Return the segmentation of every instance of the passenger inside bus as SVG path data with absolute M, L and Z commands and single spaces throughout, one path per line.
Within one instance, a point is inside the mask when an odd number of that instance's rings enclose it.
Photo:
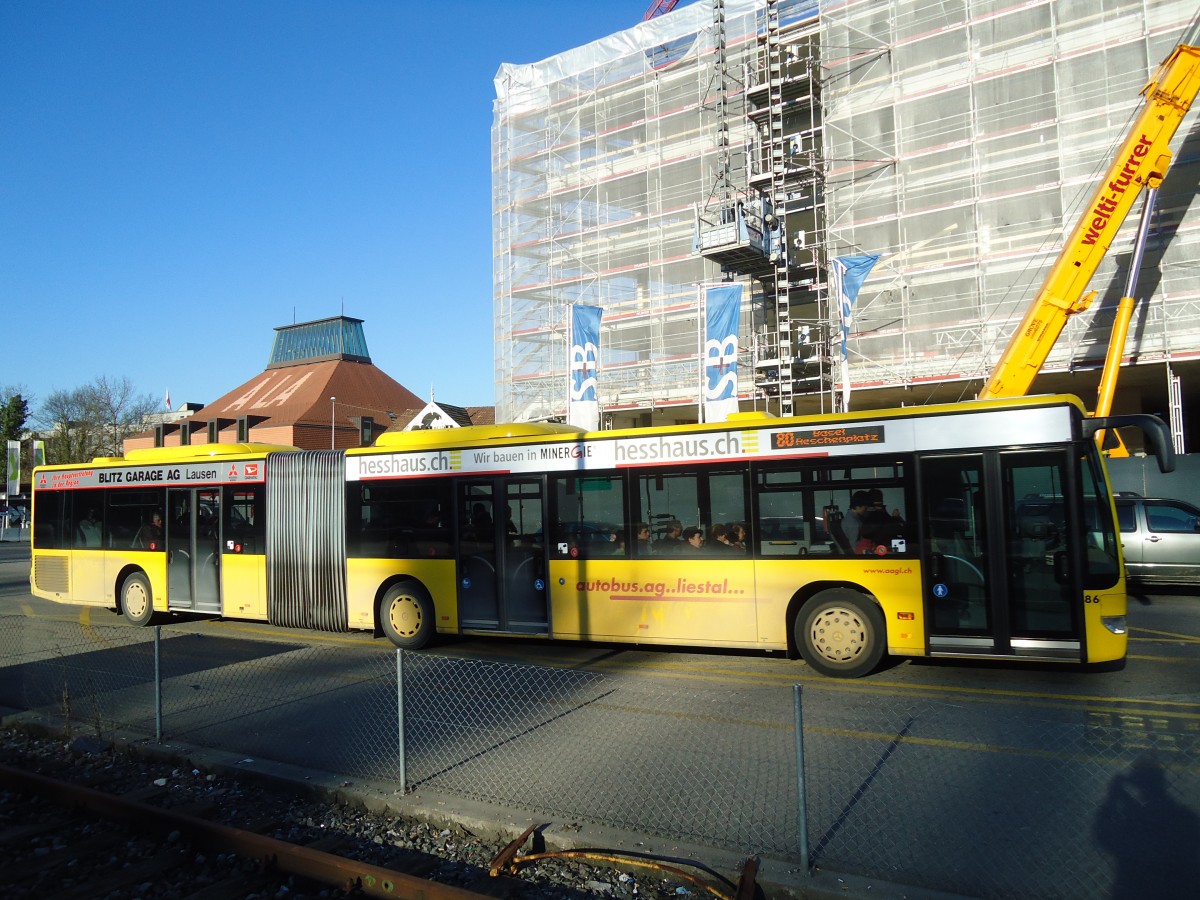
M 651 539 L 651 530 L 649 524 L 642 522 L 635 523 L 635 535 L 637 551 L 636 555 L 639 557 L 644 557 L 652 555 L 653 551 Z
M 652 544 L 653 550 L 656 555 L 669 555 L 678 554 L 684 547 L 682 532 L 683 528 L 681 523 L 676 519 L 670 519 L 663 526 L 663 535 Z
M 830 530 L 842 554 L 852 555 L 870 552 L 875 547 L 872 542 L 868 547 L 869 537 L 863 535 L 863 529 L 870 504 L 870 498 L 866 491 L 859 490 L 852 494 L 847 512 L 840 517 L 828 516 L 832 526 Z
M 626 541 L 623 529 L 611 533 L 609 552 L 611 556 L 618 557 L 626 557 Z
M 747 545 L 747 535 L 745 526 L 740 523 L 730 523 L 727 527 L 730 546 L 744 552 Z
M 860 540 L 865 539 L 870 545 L 864 552 L 882 555 L 893 552 L 905 552 L 907 543 L 904 536 L 904 520 L 898 508 L 888 511 L 884 502 L 883 493 L 880 489 L 874 488 L 867 491 L 870 504 L 865 513 Z
M 150 521 L 142 526 L 135 537 L 134 547 L 138 549 L 159 549 L 163 538 L 161 511 L 155 510 L 150 517 Z
M 78 545 L 87 548 L 101 547 L 101 525 L 96 516 L 96 509 L 89 506 L 85 518 L 80 521 L 78 528 Z
M 710 553 L 718 554 L 723 553 L 733 554 L 740 552 L 731 544 L 728 525 L 720 523 L 715 523 L 710 526 L 706 541 L 706 545 Z
M 688 556 L 701 556 L 705 542 L 705 538 L 702 529 L 693 526 L 683 530 L 682 535 L 682 548 L 679 552 L 683 555 Z

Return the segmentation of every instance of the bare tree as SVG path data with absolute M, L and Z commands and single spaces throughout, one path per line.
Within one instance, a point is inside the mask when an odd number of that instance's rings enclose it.
M 102 375 L 91 385 L 87 387 L 89 406 L 101 428 L 100 455 L 121 456 L 125 439 L 132 435 L 146 430 L 146 416 L 159 409 L 158 401 L 149 394 L 136 395 L 134 387 L 127 378 L 114 380 Z
M 46 439 L 46 458 L 48 463 L 72 463 L 85 462 L 97 456 L 121 456 L 125 439 L 146 429 L 145 416 L 157 410 L 157 401 L 149 394 L 137 395 L 128 378 L 114 379 L 102 375 L 91 384 L 73 389 L 53 392 L 41 406 L 38 415 Z
M 46 462 L 54 464 L 88 461 L 95 455 L 93 451 L 97 443 L 95 423 L 89 422 L 82 388 L 52 392 L 39 409 L 38 418 L 46 444 Z

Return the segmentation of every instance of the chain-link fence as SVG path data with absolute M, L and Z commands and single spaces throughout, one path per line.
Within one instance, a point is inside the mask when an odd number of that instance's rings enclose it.
M 791 698 L 786 690 L 764 697 L 761 691 L 731 686 L 705 686 L 669 678 L 602 674 L 595 671 L 516 665 L 412 653 L 402 655 L 407 774 L 410 785 L 533 810 L 568 821 L 579 820 L 678 839 L 794 857 L 798 852 L 796 756 Z
M 68 729 L 82 730 L 108 737 L 117 729 L 127 729 L 144 734 L 155 734 L 155 633 L 127 628 L 98 627 L 9 616 L 0 619 L 0 705 L 16 709 L 46 709 L 60 717 Z
M 974 699 L 918 701 L 838 686 L 805 685 L 803 738 L 810 863 L 969 896 L 1072 898 L 1192 895 L 1200 881 L 1200 766 L 1200 737 L 1192 715 L 1162 715 L 1147 721 L 1078 704 L 980 702 Z
M 833 871 L 979 897 L 1191 896 L 1200 879 L 1200 736 L 1193 711 L 1164 708 L 1150 718 L 1092 703 L 962 694 L 913 699 L 911 693 L 882 692 L 866 682 L 807 681 L 802 689 L 681 676 L 650 670 L 611 672 L 490 662 L 435 654 L 381 653 L 378 647 L 306 646 L 288 640 L 232 639 L 166 630 L 93 627 L 14 616 L 0 619 L 0 706 L 60 716 L 72 730 L 109 736 L 119 729 L 354 778 L 521 808 L 553 820 L 608 825 L 644 834 L 764 854 Z
M 397 719 L 396 660 L 389 654 L 351 652 L 344 647 L 313 647 L 280 640 L 229 639 L 162 629 L 92 626 L 13 616 L 0 618 L 0 705 L 19 710 L 40 710 L 62 720 L 68 732 L 87 732 L 107 739 L 120 730 L 161 740 L 187 741 L 206 747 L 347 776 L 398 782 L 401 774 Z
M 188 667 L 186 671 L 163 680 L 163 732 L 171 739 L 338 775 L 398 784 L 402 776 L 399 743 L 396 661 L 392 654 L 356 651 L 345 646 L 317 647 L 269 641 L 229 641 L 201 635 L 188 635 L 188 651 L 221 664 L 206 668 Z M 177 640 L 169 647 L 181 649 Z

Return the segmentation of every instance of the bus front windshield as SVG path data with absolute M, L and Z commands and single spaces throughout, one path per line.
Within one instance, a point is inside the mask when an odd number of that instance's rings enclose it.
M 1100 456 L 1093 442 L 1089 441 L 1079 460 L 1079 479 L 1081 487 L 1082 519 L 1086 542 L 1084 586 L 1090 589 L 1100 589 L 1113 586 L 1120 572 L 1119 541 L 1112 514 L 1112 501 Z

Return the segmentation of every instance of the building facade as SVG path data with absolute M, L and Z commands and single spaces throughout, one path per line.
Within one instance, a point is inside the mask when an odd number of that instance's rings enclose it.
M 740 407 L 787 414 L 828 411 L 842 406 L 841 359 L 848 362 L 851 409 L 971 398 L 996 362 L 1141 102 L 1140 90 L 1196 13 L 1192 0 L 895 0 L 703 0 L 533 65 L 504 65 L 497 74 L 493 134 L 497 418 L 505 421 L 556 418 L 567 414 L 571 307 L 578 304 L 602 308 L 598 380 L 602 427 L 698 420 L 706 289 L 732 281 L 744 285 L 737 358 Z M 1179 445 L 1200 431 L 1200 269 L 1193 266 L 1200 220 L 1192 211 L 1197 171 L 1192 112 L 1172 142 L 1175 158 L 1156 205 L 1114 410 L 1156 412 L 1171 421 Z M 1035 391 L 1066 391 L 1093 400 L 1117 300 L 1124 292 L 1135 216 L 1131 216 L 1090 285 L 1098 294 L 1089 311 L 1072 318 L 1034 385 Z M 879 257 L 859 293 L 846 341 L 828 285 L 834 259 L 868 254 Z

